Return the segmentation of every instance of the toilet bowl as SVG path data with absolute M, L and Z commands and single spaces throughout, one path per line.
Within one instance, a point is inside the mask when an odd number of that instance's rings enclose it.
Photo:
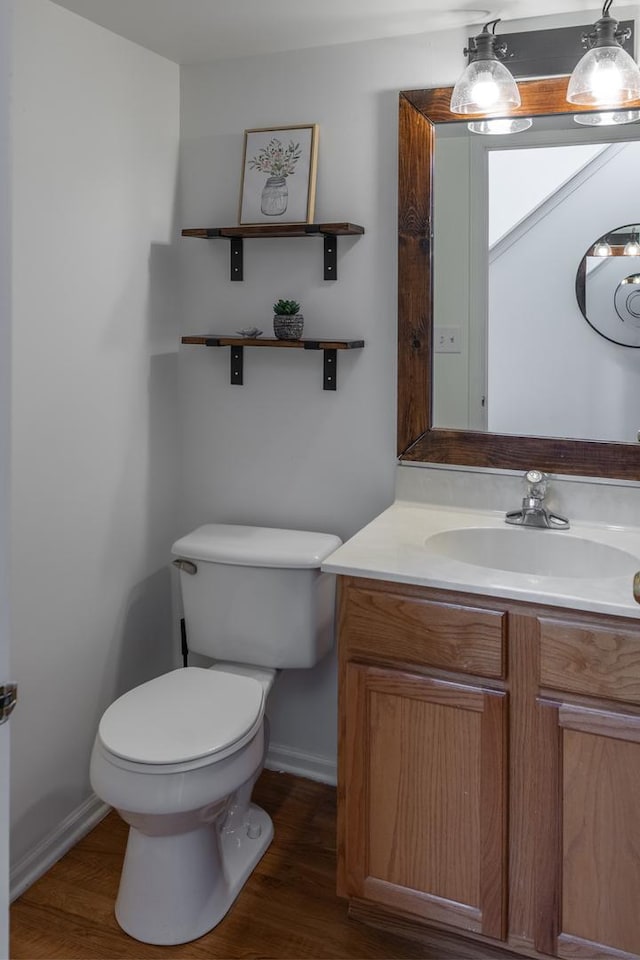
M 126 693 L 107 709 L 100 723 L 91 758 L 90 777 L 94 793 L 117 810 L 131 827 L 115 910 L 119 925 L 136 940 L 171 946 L 201 937 L 222 919 L 271 841 L 274 829 L 268 814 L 251 802 L 251 790 L 263 766 L 268 742 L 264 703 L 278 669 L 313 667 L 333 646 L 335 578 L 320 571 L 322 560 L 340 545 L 339 537 L 328 534 L 226 524 L 206 524 L 176 542 L 172 549 L 180 575 L 186 637 L 189 650 L 215 661 L 210 669 L 187 667 L 163 675 Z
M 102 718 L 91 757 L 90 778 L 95 793 L 117 810 L 130 828 L 115 916 L 126 933 L 144 942 L 168 945 L 187 942 L 203 935 L 222 919 L 272 839 L 273 829 L 269 815 L 250 801 L 252 787 L 263 766 L 266 749 L 264 702 L 275 671 L 255 671 L 258 677 L 227 671 L 219 663 L 215 669 L 189 668 L 177 670 L 137 687 L 112 704 Z

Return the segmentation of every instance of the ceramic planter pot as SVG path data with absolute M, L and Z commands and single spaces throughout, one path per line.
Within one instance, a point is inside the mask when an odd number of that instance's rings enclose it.
M 292 340 L 300 339 L 303 331 L 304 318 L 302 314 L 288 315 L 283 315 L 275 314 L 273 324 L 275 337 L 279 339 Z

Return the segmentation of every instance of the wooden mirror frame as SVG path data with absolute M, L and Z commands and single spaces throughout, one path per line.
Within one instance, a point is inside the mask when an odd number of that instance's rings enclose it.
M 484 432 L 434 428 L 432 424 L 431 376 L 433 347 L 433 209 L 432 183 L 434 156 L 434 123 L 461 122 L 449 109 L 452 88 L 401 91 L 399 127 L 398 352 L 398 398 L 397 449 L 400 460 L 519 470 L 534 468 L 559 474 L 640 480 L 640 444 L 499 434 Z M 567 104 L 566 97 L 567 77 L 519 82 L 522 104 L 508 115 L 532 117 L 590 112 L 588 108 Z M 640 109 L 639 100 L 626 105 L 624 109 Z M 545 389 L 542 371 L 540 388 Z

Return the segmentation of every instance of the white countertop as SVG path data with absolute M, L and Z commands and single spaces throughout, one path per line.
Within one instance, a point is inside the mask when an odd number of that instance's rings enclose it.
M 540 530 L 506 526 L 503 512 L 444 507 L 406 501 L 397 501 L 323 561 L 322 570 L 331 573 L 399 582 L 591 611 L 640 619 L 640 605 L 633 600 L 633 574 L 640 569 L 640 528 L 596 523 L 572 523 L 569 530 Z M 515 536 L 522 537 L 524 550 L 529 536 L 555 538 L 570 537 L 586 539 L 631 553 L 629 572 L 623 576 L 590 578 L 566 576 L 541 576 L 495 569 L 456 560 L 431 550 L 425 543 L 429 537 L 442 531 L 470 527 L 510 529 Z

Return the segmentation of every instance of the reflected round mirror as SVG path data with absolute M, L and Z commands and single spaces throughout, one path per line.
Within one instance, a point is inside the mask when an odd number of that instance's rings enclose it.
M 640 347 L 640 224 L 630 224 L 615 228 L 598 238 L 587 250 L 578 268 L 576 279 L 576 296 L 583 315 L 592 328 L 605 339 L 622 346 L 634 348 Z

